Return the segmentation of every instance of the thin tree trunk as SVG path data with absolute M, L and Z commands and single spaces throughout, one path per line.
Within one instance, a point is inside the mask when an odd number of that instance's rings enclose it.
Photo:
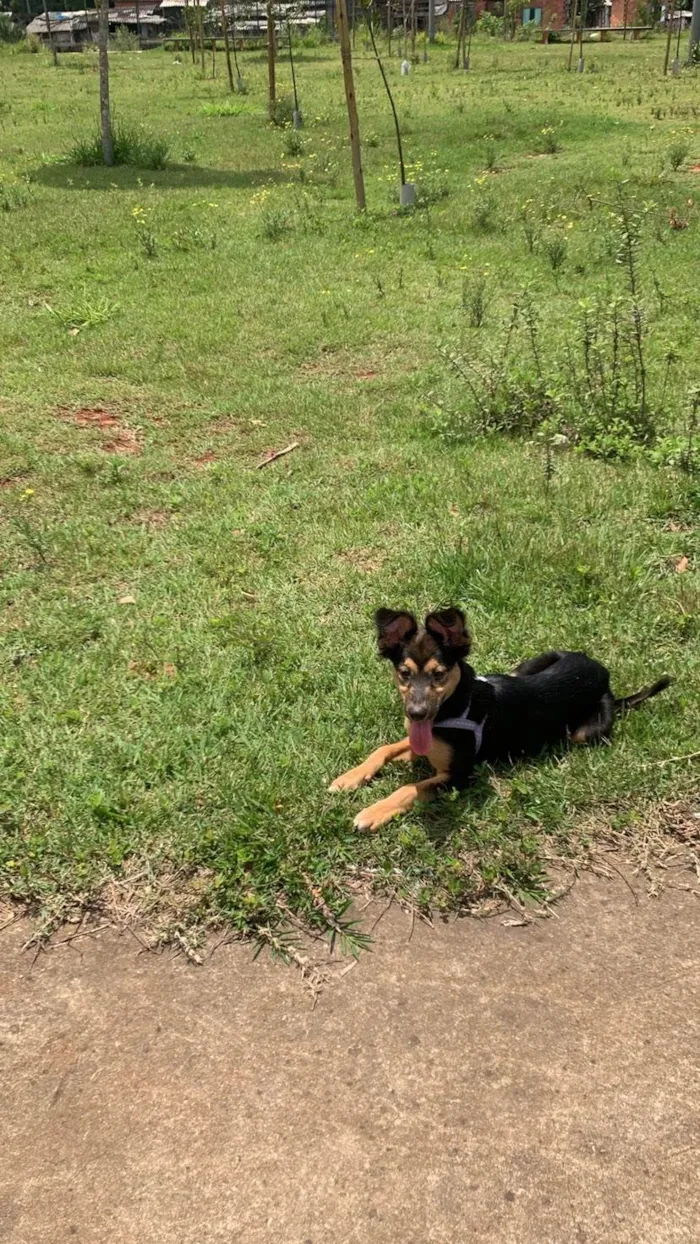
M 198 22 L 198 27 L 199 45 L 201 66 L 202 78 L 206 75 L 205 53 L 204 32 L 204 12 L 201 0 L 196 10 Z
M 293 89 L 294 107 L 295 125 L 301 122 L 301 114 L 299 106 L 294 60 L 293 56 L 292 35 L 291 24 L 288 19 L 287 24 L 288 37 L 289 57 Z
M 411 15 L 410 19 L 411 29 L 411 54 L 412 60 L 415 60 L 416 54 L 416 0 L 411 0 Z
M 346 0 L 337 0 L 337 25 L 339 37 L 347 108 L 357 210 L 364 211 L 366 207 L 364 180 L 361 159 L 359 124 L 355 92 Z
M 136 26 L 136 31 L 139 47 L 141 47 L 141 35 L 140 12 L 140 0 L 136 0 L 135 6 Z
M 269 116 L 271 120 L 274 120 L 276 97 L 275 62 L 275 23 L 271 0 L 268 0 L 267 7 L 268 64 L 269 102 Z
M 669 63 L 673 28 L 673 20 L 675 12 L 675 0 L 671 0 L 668 18 L 668 31 L 666 45 L 664 65 L 664 75 L 667 75 Z M 700 0 L 695 1 L 700 3 Z
M 392 15 L 391 0 L 387 0 L 387 29 L 388 51 L 388 55 L 391 56 L 392 50 Z
M 56 47 L 54 42 L 52 26 L 51 25 L 50 14 L 48 9 L 47 0 L 44 0 L 43 4 L 48 40 L 53 60 L 54 67 L 58 68 L 58 57 Z
M 436 27 L 435 12 L 435 0 L 428 0 L 428 39 L 431 44 L 435 42 Z
M 572 0 L 571 27 L 571 36 L 568 65 L 568 70 L 571 71 L 573 59 L 573 51 L 576 39 L 576 26 L 577 0 Z
M 99 9 L 98 43 L 99 51 L 99 79 L 100 113 L 103 159 L 106 166 L 112 167 L 114 162 L 113 139 L 110 110 L 108 49 L 109 35 L 108 10 L 108 0 L 100 0 Z
M 688 62 L 692 63 L 696 49 L 700 46 L 700 0 L 694 0 L 692 11 L 688 51 Z
M 457 37 L 457 46 L 454 66 L 455 70 L 459 69 L 460 61 L 460 55 L 465 33 L 465 28 L 467 4 L 467 0 L 462 0 Z
M 194 31 L 192 17 L 192 12 L 190 7 L 189 0 L 185 0 L 185 22 L 188 33 L 189 43 L 193 65 L 196 60 L 194 37 Z
M 401 184 L 402 188 L 406 183 L 405 167 L 399 121 L 393 97 L 383 65 L 379 55 L 370 12 L 368 10 L 368 30 L 374 53 L 391 107 L 395 128 L 400 168 Z
M 234 93 L 234 84 L 230 45 L 228 32 L 226 11 L 225 6 L 225 0 L 220 1 L 223 37 L 224 43 L 230 93 Z

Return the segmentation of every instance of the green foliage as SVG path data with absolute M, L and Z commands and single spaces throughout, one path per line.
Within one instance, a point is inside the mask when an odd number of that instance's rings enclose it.
M 113 134 L 113 153 L 115 165 L 128 165 L 140 168 L 158 170 L 164 169 L 167 165 L 170 145 L 167 139 L 150 133 L 144 128 L 117 122 Z M 69 150 L 66 156 L 67 163 L 80 165 L 86 167 L 104 164 L 101 137 L 99 133 L 90 138 L 78 139 Z
M 21 40 L 23 32 L 21 27 L 13 21 L 11 15 L 5 12 L 0 12 L 0 43 L 16 43 Z
M 125 26 L 119 26 L 110 41 L 110 47 L 119 52 L 131 52 L 140 49 L 140 42 L 137 34 Z

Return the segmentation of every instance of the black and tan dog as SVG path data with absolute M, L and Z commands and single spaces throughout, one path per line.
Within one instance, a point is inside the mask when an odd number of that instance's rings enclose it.
M 408 736 L 399 742 L 378 748 L 362 764 L 338 777 L 329 788 L 334 791 L 356 789 L 373 778 L 388 761 L 412 761 L 417 756 L 426 756 L 436 773 L 433 777 L 404 786 L 362 811 L 353 822 L 358 829 L 375 830 L 419 801 L 431 799 L 440 787 L 465 787 L 476 763 L 500 761 L 540 752 L 546 746 L 565 741 L 583 744 L 609 737 L 616 713 L 630 709 L 666 688 L 671 681 L 668 675 L 633 695 L 615 700 L 611 692 L 609 671 L 583 652 L 551 651 L 522 662 L 513 673 L 478 677 L 466 660 L 471 644 L 463 613 L 454 607 L 427 615 L 422 628 L 411 613 L 380 609 L 376 614 L 379 654 L 392 662 L 405 713 Z

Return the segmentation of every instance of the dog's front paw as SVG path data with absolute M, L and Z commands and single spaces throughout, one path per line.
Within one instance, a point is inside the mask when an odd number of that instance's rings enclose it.
M 371 805 L 359 813 L 355 818 L 353 824 L 356 829 L 366 832 L 374 832 L 404 809 L 390 796 Z
M 365 767 L 361 765 L 342 774 L 333 781 L 327 789 L 332 792 L 356 790 L 370 780 L 373 775 L 367 771 Z

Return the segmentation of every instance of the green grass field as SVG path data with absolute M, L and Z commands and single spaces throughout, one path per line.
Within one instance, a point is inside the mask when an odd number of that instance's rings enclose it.
M 3 322 L 0 448 L 0 887 L 50 922 L 84 907 L 120 903 L 166 930 L 222 918 L 241 933 L 284 929 L 291 913 L 319 931 L 342 919 L 348 898 L 364 883 L 425 908 L 462 909 L 503 888 L 522 898 L 546 894 L 548 858 L 574 853 L 599 822 L 635 833 L 650 806 L 697 792 L 697 761 L 667 761 L 699 750 L 700 486 L 691 391 L 700 382 L 697 76 L 662 79 L 662 42 L 590 46 L 583 77 L 566 73 L 567 47 L 475 42 L 471 74 L 453 74 L 447 46 L 405 78 L 390 64 L 409 159 L 425 206 L 407 215 L 396 211 L 397 170 L 390 115 L 376 66 L 359 39 L 356 65 L 369 213 L 355 216 L 338 49 L 300 50 L 297 68 L 305 124 L 302 150 L 265 119 L 265 62 L 258 52 L 243 56 L 248 95 L 228 96 L 222 56 L 213 81 L 164 50 L 110 56 L 115 117 L 168 140 L 166 169 L 78 167 L 64 160 L 72 144 L 96 131 L 97 77 L 93 56 L 0 56 L 0 305 Z M 446 797 L 367 838 L 351 831 L 352 815 L 372 794 L 332 797 L 326 783 L 379 743 L 401 736 L 401 714 L 388 672 L 375 661 L 371 614 L 380 604 L 425 608 L 460 603 L 473 623 L 477 669 L 504 668 L 546 646 L 586 647 L 611 666 L 618 694 L 668 670 L 677 679 L 672 690 L 620 724 L 613 746 L 552 756 L 480 779 L 465 797 Z M 648 408 L 637 423 L 638 358 L 628 325 L 638 308 Z M 610 412 L 609 344 L 620 314 L 619 414 Z M 634 298 L 621 249 L 620 217 L 633 222 Z M 299 449 L 258 471 L 263 454 L 295 441 Z M 381 795 L 402 779 L 389 770 L 374 787 Z M 279 62 L 280 91 L 288 91 L 288 66 Z

